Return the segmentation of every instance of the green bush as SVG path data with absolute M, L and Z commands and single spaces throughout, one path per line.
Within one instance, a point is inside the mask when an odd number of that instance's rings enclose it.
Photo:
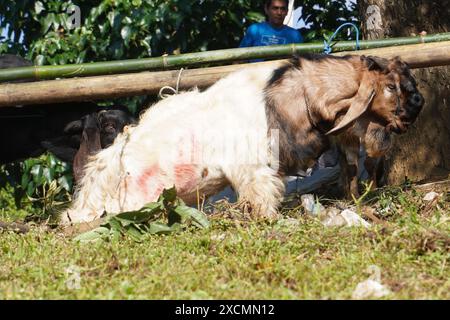
M 70 200 L 70 193 L 73 187 L 71 166 L 66 163 L 59 160 L 50 153 L 46 153 L 38 158 L 31 158 L 21 162 L 2 166 L 0 173 L 0 188 L 14 191 L 15 204 L 18 209 L 30 204 L 33 209 L 30 213 L 33 217 L 45 219 L 49 217 L 55 208 L 66 203 Z
M 249 24 L 265 20 L 262 0 L 85 0 L 45 0 L 37 1 L 15 0 L 0 0 L 0 34 L 8 27 L 8 39 L 0 39 L 0 54 L 6 51 L 25 55 L 39 64 L 60 64 L 136 58 L 176 53 L 194 52 L 237 47 Z M 302 18 L 309 28 L 301 31 L 307 40 L 322 40 L 324 35 L 330 35 L 342 22 L 355 20 L 355 4 L 348 8 L 345 0 L 305 0 L 297 2 L 297 6 L 302 6 Z M 72 12 L 66 10 L 76 4 L 81 10 L 81 19 L 79 28 L 71 29 Z

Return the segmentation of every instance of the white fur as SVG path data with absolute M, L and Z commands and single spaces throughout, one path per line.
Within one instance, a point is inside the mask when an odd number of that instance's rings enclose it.
M 113 145 L 93 156 L 85 169 L 85 175 L 81 181 L 72 206 L 62 217 L 62 223 L 91 221 L 100 217 L 104 212 L 113 213 L 141 208 L 146 203 L 156 200 L 162 187 L 176 186 L 181 197 L 191 204 L 197 202 L 197 193 L 212 195 L 231 183 L 241 199 L 248 200 L 260 215 L 266 217 L 275 217 L 277 205 L 283 194 L 284 186 L 276 171 L 276 160 L 268 154 L 267 120 L 265 112 L 264 89 L 274 70 L 275 66 L 251 66 L 232 74 L 221 80 L 204 92 L 192 91 L 172 96 L 154 105 L 143 114 L 137 126 L 129 128 L 127 132 L 118 136 Z

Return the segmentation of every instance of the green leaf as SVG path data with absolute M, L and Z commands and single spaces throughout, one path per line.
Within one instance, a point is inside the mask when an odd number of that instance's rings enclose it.
M 251 20 L 255 22 L 261 22 L 265 20 L 265 16 L 261 13 L 259 12 L 251 11 L 247 13 L 247 17 Z
M 28 172 L 32 167 L 33 166 L 37 163 L 37 160 L 35 159 L 28 159 L 23 162 L 24 167 L 23 171 L 26 172 Z
M 56 166 L 58 164 L 58 160 L 56 158 L 53 154 L 48 153 L 46 157 L 47 161 L 47 165 L 52 168 Z
M 115 217 L 117 216 L 114 216 L 110 217 L 105 225 L 109 225 L 111 230 L 113 230 L 117 231 L 122 232 L 123 226 L 120 220 Z
M 47 167 L 43 169 L 43 177 L 44 177 L 46 182 L 51 182 L 53 180 L 54 176 L 54 174 L 55 170 L 52 168 L 47 168 Z
M 36 186 L 34 182 L 32 181 L 30 181 L 26 189 L 26 194 L 30 197 L 32 197 L 35 192 Z
M 59 185 L 61 185 L 65 190 L 70 192 L 72 189 L 72 177 L 70 176 L 65 175 L 57 179 Z
M 174 211 L 182 217 L 189 218 L 191 218 L 196 226 L 200 228 L 208 228 L 210 227 L 210 223 L 205 214 L 198 210 L 194 208 L 183 205 L 180 205 L 176 207 L 175 206 Z
M 171 226 L 169 226 L 165 224 L 157 222 L 155 222 L 150 224 L 148 233 L 149 232 L 151 234 L 168 234 L 173 233 L 181 229 L 181 225 L 177 223 L 176 223 Z
M 39 66 L 40 66 L 44 65 L 45 61 L 45 57 L 42 55 L 37 55 L 35 59 L 34 60 L 35 64 Z
M 150 44 L 151 38 L 151 36 L 147 37 L 140 42 L 142 46 L 144 46 L 147 50 L 151 50 Z
M 174 210 L 174 208 L 170 208 L 168 212 L 168 225 L 170 226 L 176 223 L 184 224 L 186 221 L 188 217 L 189 216 L 184 215 L 180 215 L 179 213 Z
M 177 196 L 177 192 L 175 186 L 171 187 L 173 188 L 168 189 L 164 189 L 158 200 L 158 202 L 161 200 L 169 202 L 173 202 L 176 200 Z
M 144 207 L 139 210 L 135 211 L 126 212 L 118 214 L 115 217 L 124 221 L 129 221 L 135 223 L 143 223 L 148 221 L 153 218 L 163 210 L 163 208 L 160 203 L 156 203 L 155 202 L 147 204 Z
M 124 26 L 121 30 L 121 36 L 124 41 L 128 42 L 130 40 L 131 32 L 131 27 L 129 26 Z
M 111 11 L 107 14 L 107 18 L 109 22 L 111 27 L 113 28 L 114 26 L 117 21 L 117 19 L 116 19 L 119 15 L 120 14 L 116 11 Z
M 81 234 L 75 237 L 73 240 L 81 242 L 92 242 L 101 240 L 110 234 L 110 229 L 109 229 L 105 227 L 99 227 L 95 229 Z
M 139 242 L 141 241 L 143 235 L 139 229 L 133 224 L 131 224 L 125 227 L 125 231 L 126 235 L 131 237 L 134 241 Z
M 40 14 L 44 9 L 45 11 L 45 8 L 41 1 L 36 1 L 34 7 L 34 11 L 35 9 L 36 14 Z
M 121 233 L 119 230 L 111 229 L 109 235 L 111 240 L 114 241 L 118 241 L 120 239 Z
M 43 178 L 43 166 L 40 164 L 35 164 L 30 171 L 31 175 L 33 176 L 33 180 L 36 185 L 40 185 L 44 182 L 42 178 Z
M 25 172 L 22 174 L 21 181 L 21 186 L 24 191 L 27 187 L 29 182 L 30 182 L 30 178 L 27 172 Z
M 230 20 L 234 22 L 236 24 L 240 26 L 241 24 L 242 26 L 242 22 L 240 21 L 239 20 L 234 12 L 230 11 L 228 13 Z

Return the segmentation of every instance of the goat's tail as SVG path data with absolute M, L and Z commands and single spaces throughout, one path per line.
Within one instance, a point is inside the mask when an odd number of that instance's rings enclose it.
M 122 156 L 128 140 L 128 133 L 118 135 L 114 144 L 92 156 L 84 168 L 84 174 L 76 188 L 72 205 L 61 217 L 61 223 L 67 224 L 92 221 L 101 217 L 105 211 L 109 213 L 120 212 L 121 210 L 120 188 L 122 187 L 125 178 L 122 163 Z

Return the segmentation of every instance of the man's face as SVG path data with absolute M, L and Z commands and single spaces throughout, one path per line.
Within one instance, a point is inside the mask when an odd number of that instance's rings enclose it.
M 264 9 L 268 17 L 268 20 L 270 24 L 277 27 L 281 27 L 288 12 L 288 8 L 286 2 L 287 1 L 277 0 L 272 0 L 270 5 Z

